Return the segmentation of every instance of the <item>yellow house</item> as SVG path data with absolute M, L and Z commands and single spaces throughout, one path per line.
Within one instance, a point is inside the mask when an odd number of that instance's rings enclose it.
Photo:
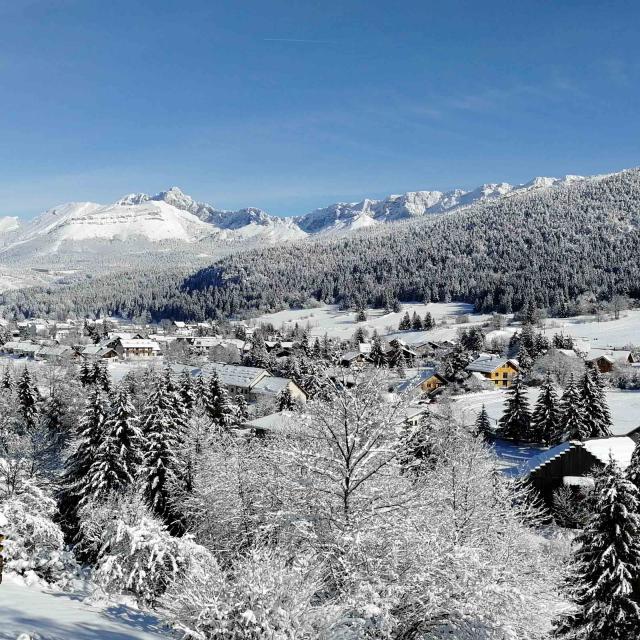
M 485 379 L 492 381 L 497 388 L 506 388 L 512 385 L 513 379 L 519 374 L 519 368 L 517 360 L 504 358 L 495 356 L 481 356 L 466 367 L 466 371 L 480 373 Z

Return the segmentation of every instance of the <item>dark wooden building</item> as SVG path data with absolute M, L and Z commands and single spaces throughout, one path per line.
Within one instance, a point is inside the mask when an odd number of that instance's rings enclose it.
M 593 439 L 585 441 L 568 441 L 550 449 L 529 460 L 521 472 L 540 493 L 547 504 L 551 503 L 554 491 L 563 486 L 585 485 L 595 471 L 602 468 L 609 462 L 610 456 L 623 470 L 628 466 L 636 444 L 634 438 L 627 436 L 614 436 L 616 437 Z

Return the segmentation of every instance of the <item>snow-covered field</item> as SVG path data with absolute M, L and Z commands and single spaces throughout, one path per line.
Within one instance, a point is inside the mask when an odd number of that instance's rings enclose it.
M 489 315 L 473 314 L 473 306 L 465 303 L 450 303 L 410 304 L 403 304 L 400 313 L 386 312 L 382 309 L 367 309 L 367 321 L 358 323 L 355 320 L 355 312 L 341 310 L 335 305 L 323 305 L 316 308 L 288 310 L 270 314 L 265 314 L 253 319 L 250 323 L 270 322 L 277 328 L 281 326 L 292 327 L 297 323 L 302 328 L 309 328 L 311 336 L 323 336 L 326 332 L 330 337 L 349 339 L 360 326 L 371 334 L 375 328 L 380 335 L 397 336 L 410 343 L 414 343 L 426 339 L 442 340 L 456 338 L 458 328 L 480 323 L 490 319 Z M 414 331 L 398 332 L 398 326 L 406 311 L 411 316 L 415 311 L 422 319 L 428 310 L 439 326 L 429 331 Z M 460 320 L 469 315 L 469 323 L 456 324 L 456 318 Z
M 640 425 L 640 391 L 607 390 L 607 399 L 611 412 L 613 424 L 613 434 L 622 436 Z M 469 394 L 456 398 L 455 405 L 458 414 L 465 424 L 473 424 L 484 403 L 491 420 L 496 421 L 500 418 L 503 412 L 506 392 L 502 390 L 496 390 Z M 531 409 L 533 407 L 539 392 L 537 388 L 528 390 Z
M 171 632 L 163 630 L 160 622 L 153 616 L 122 605 L 102 606 L 92 606 L 84 602 L 84 595 L 61 592 L 46 592 L 35 586 L 25 586 L 10 575 L 5 575 L 0 586 L 0 640 L 94 640 L 168 640 L 175 637 Z
M 617 320 L 599 321 L 593 316 L 560 319 L 550 318 L 545 322 L 547 335 L 551 336 L 555 333 L 561 333 L 590 341 L 593 348 L 609 348 L 613 347 L 622 348 L 630 344 L 640 345 L 640 309 L 633 309 L 622 312 L 622 317 Z

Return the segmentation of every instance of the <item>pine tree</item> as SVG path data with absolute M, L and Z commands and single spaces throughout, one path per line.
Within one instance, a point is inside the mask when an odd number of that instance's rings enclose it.
M 485 440 L 489 440 L 492 433 L 490 420 L 484 404 L 483 403 L 481 411 L 478 415 L 475 422 L 475 436 L 481 437 Z
M 382 342 L 379 336 L 375 336 L 372 345 L 371 351 L 369 357 L 372 363 L 377 367 L 382 367 L 386 366 L 387 362 L 387 357 L 382 346 Z
M 320 341 L 318 337 L 316 337 L 313 344 L 312 352 L 312 356 L 316 359 L 321 359 L 323 354 L 322 351 L 322 347 Z
M 205 411 L 212 422 L 221 427 L 228 427 L 232 425 L 234 420 L 235 409 L 227 391 L 220 381 L 215 371 L 209 381 L 204 407 Z
M 558 398 L 551 375 L 548 371 L 541 386 L 539 395 L 531 417 L 532 436 L 533 440 L 540 443 L 549 444 L 553 441 L 559 429 L 559 421 Z
M 64 445 L 68 435 L 64 421 L 65 413 L 65 408 L 63 402 L 57 394 L 52 394 L 46 403 L 42 413 L 42 424 L 45 430 L 47 439 L 56 447 L 61 447 Z
M 403 351 L 403 346 L 399 341 L 395 340 L 391 342 L 391 351 L 388 357 L 389 366 L 396 369 L 401 358 L 404 360 Z
M 97 385 L 108 394 L 111 390 L 111 381 L 106 361 L 102 360 L 97 360 L 94 364 L 92 374 L 92 382 Z
M 637 640 L 640 625 L 640 497 L 637 487 L 621 473 L 612 459 L 596 482 L 596 502 L 593 516 L 583 531 L 575 540 L 577 545 L 574 568 L 568 582 L 570 592 L 578 608 L 577 612 L 562 619 L 556 627 L 555 636 L 574 640 Z
M 557 434 L 554 439 L 556 443 L 560 443 L 570 440 L 586 440 L 589 436 L 586 429 L 580 393 L 575 383 L 573 374 L 571 374 L 559 405 L 559 422 Z
M 80 367 L 80 371 L 79 378 L 81 383 L 83 387 L 95 382 L 93 373 L 93 369 L 89 366 L 89 362 L 87 358 L 83 358 Z
M 33 431 L 38 421 L 38 395 L 37 390 L 34 385 L 30 374 L 26 366 L 17 384 L 18 412 L 22 419 L 25 427 L 28 431 Z
M 412 330 L 416 331 L 420 331 L 423 330 L 423 324 L 422 320 L 418 314 L 414 311 L 412 316 L 411 325 Z
M 278 394 L 277 401 L 278 411 L 290 411 L 295 409 L 296 405 L 295 401 L 288 386 L 287 386 Z
M 179 379 L 178 388 L 182 403 L 186 411 L 190 412 L 193 408 L 196 402 L 196 392 L 194 386 L 193 380 L 188 370 L 184 370 L 181 374 Z
M 499 421 L 499 433 L 503 438 L 529 442 L 532 440 L 529 405 L 526 390 L 520 376 L 514 379 L 513 383 L 507 392 L 508 397 L 503 415 Z
M 425 314 L 423 323 L 423 327 L 425 330 L 429 330 L 435 328 L 436 324 L 430 312 L 428 310 Z
M 236 412 L 236 424 L 242 425 L 248 420 L 249 416 L 249 410 L 248 405 L 245 398 L 242 394 L 238 394 L 235 398 Z
M 88 474 L 88 481 L 91 494 L 94 498 L 106 497 L 110 492 L 121 492 L 132 486 L 142 460 L 144 443 L 134 407 L 125 388 L 121 388 L 117 393 L 111 413 L 106 418 L 101 441 L 97 449 L 94 460 Z
M 167 389 L 165 380 L 161 379 L 149 397 L 144 409 L 141 421 L 142 435 L 145 441 L 145 451 L 141 468 L 144 496 L 149 507 L 168 524 L 175 526 L 178 519 L 171 505 L 172 491 L 180 486 L 180 465 L 178 455 L 181 433 L 181 418 L 176 409 L 173 396 Z
M 399 330 L 403 330 L 402 331 L 411 329 L 411 319 L 408 312 L 405 312 L 405 313 L 399 324 Z
M 13 377 L 9 368 L 10 367 L 6 367 L 4 371 L 3 377 L 0 386 L 7 391 L 11 391 L 13 388 Z
M 626 474 L 628 479 L 635 484 L 635 485 L 640 491 L 640 444 L 636 444 L 631 458 L 630 463 L 626 470 Z
M 612 435 L 611 431 L 612 425 L 611 417 L 607 403 L 604 384 L 597 367 L 587 366 L 581 381 L 580 395 L 581 395 L 586 436 L 588 438 L 608 437 Z
M 359 308 L 356 312 L 356 322 L 364 322 L 367 320 L 367 316 L 365 311 L 364 308 Z

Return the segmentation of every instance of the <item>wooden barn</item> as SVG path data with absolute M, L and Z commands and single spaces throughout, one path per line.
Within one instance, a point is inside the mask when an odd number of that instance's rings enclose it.
M 554 491 L 563 486 L 583 486 L 592 480 L 594 472 L 608 464 L 610 457 L 624 470 L 629 464 L 637 442 L 631 436 L 613 436 L 615 437 L 593 439 L 584 441 L 568 441 L 550 449 L 530 459 L 521 470 L 521 474 L 538 490 L 547 504 L 551 504 Z

